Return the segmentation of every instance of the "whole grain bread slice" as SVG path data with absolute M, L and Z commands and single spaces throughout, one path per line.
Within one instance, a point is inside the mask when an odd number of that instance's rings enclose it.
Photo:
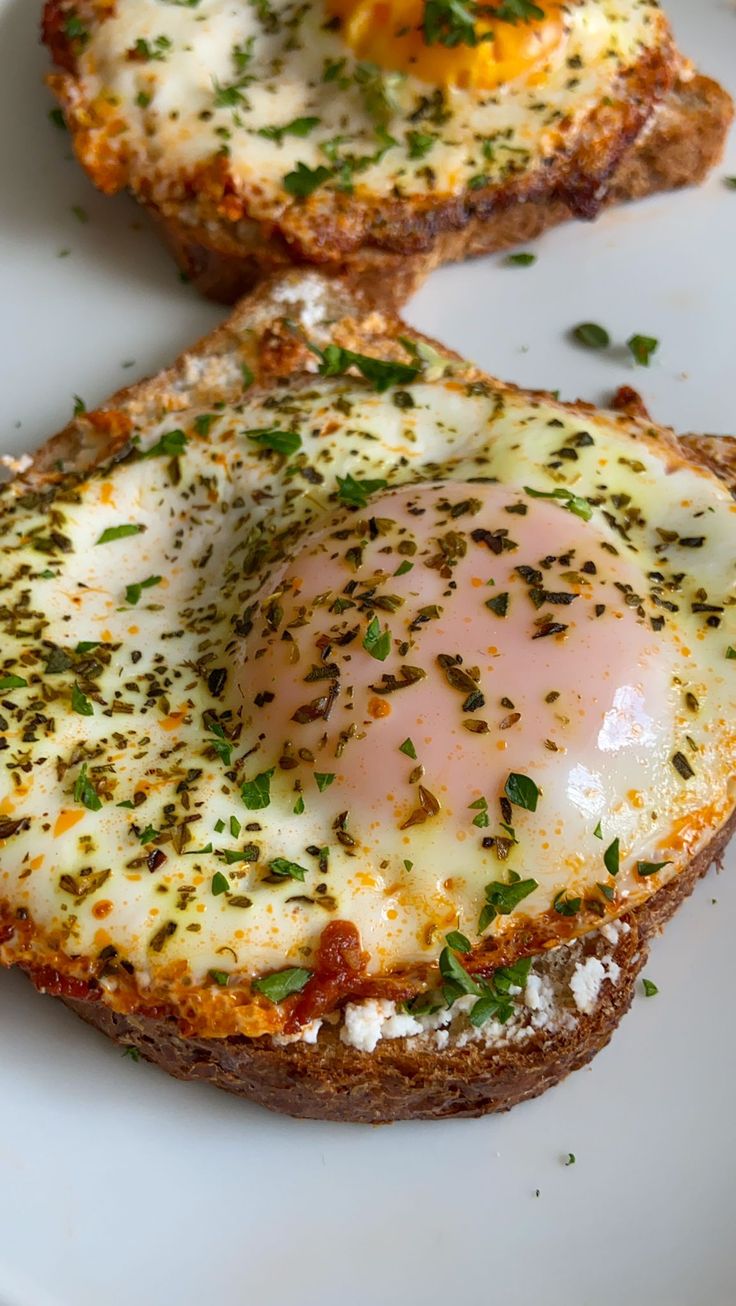
M 549 995 L 547 1020 L 536 1019 L 531 1008 L 506 1029 L 478 1037 L 461 1015 L 447 1026 L 412 1035 L 384 1038 L 369 1052 L 344 1042 L 339 1023 L 324 1022 L 313 1040 L 185 1037 L 173 1018 L 120 1014 L 98 1000 L 80 999 L 47 981 L 48 968 L 35 972 L 32 959 L 24 966 L 40 990 L 57 993 L 81 1018 L 179 1078 L 207 1081 L 270 1108 L 301 1117 L 377 1123 L 401 1119 L 473 1116 L 506 1109 L 543 1091 L 589 1061 L 606 1043 L 630 1004 L 652 935 L 659 931 L 715 859 L 719 858 L 736 826 L 736 812 L 686 870 L 613 928 L 608 926 L 534 959 L 533 974 Z M 131 424 L 146 425 L 195 404 L 210 407 L 242 397 L 244 369 L 261 388 L 313 374 L 317 361 L 292 328 L 295 321 L 308 328 L 311 339 L 322 346 L 332 341 L 387 360 L 402 351 L 401 339 L 426 340 L 395 316 L 371 308 L 347 283 L 293 271 L 262 286 L 229 320 L 158 376 L 123 390 L 94 412 L 80 414 L 36 454 L 31 467 L 20 473 L 21 484 L 39 488 L 75 471 L 113 460 L 127 449 Z M 664 433 L 674 451 L 711 468 L 730 484 L 736 475 L 736 441 L 694 436 L 679 440 Z M 573 1001 L 574 977 L 591 965 L 603 979 L 596 1000 L 587 1005 Z M 631 390 L 619 394 L 616 405 L 648 425 L 637 396 Z M 457 357 L 436 342 L 425 341 L 445 359 Z M 467 379 L 482 375 L 470 367 L 462 371 Z M 591 406 L 570 405 L 584 416 Z
M 588 1063 L 609 1041 L 632 1001 L 637 980 L 647 960 L 650 942 L 721 854 L 736 828 L 736 815 L 678 879 L 655 894 L 643 908 L 623 919 L 614 944 L 600 930 L 535 960 L 534 973 L 551 988 L 555 998 L 556 1016 L 541 1028 L 529 1028 L 527 1035 L 473 1040 L 455 1021 L 448 1042 L 441 1047 L 431 1035 L 382 1039 L 372 1051 L 361 1051 L 342 1042 L 338 1025 L 324 1024 L 315 1043 L 238 1038 L 214 1039 L 181 1037 L 174 1022 L 120 1014 L 98 1003 L 66 999 L 66 1004 L 88 1023 L 177 1078 L 210 1083 L 273 1110 L 297 1117 L 377 1124 L 409 1119 L 473 1117 L 507 1110 L 542 1093 Z M 618 969 L 615 982 L 605 982 L 591 1012 L 578 1010 L 571 998 L 570 980 L 592 957 Z
M 341 261 L 321 264 L 324 274 L 344 277 L 371 302 L 399 308 L 438 265 L 497 252 L 532 241 L 550 228 L 581 214 L 569 198 L 544 192 L 534 197 L 491 204 L 485 212 L 464 212 L 461 207 L 439 221 L 429 212 L 420 237 L 414 236 L 414 248 L 403 250 L 366 244 Z M 701 183 L 720 160 L 735 108 L 729 95 L 717 82 L 699 74 L 679 80 L 655 112 L 648 127 L 625 156 L 607 186 L 601 202 L 604 208 Z M 232 229 L 225 224 L 199 229 L 147 206 L 182 271 L 204 296 L 232 305 L 264 277 L 300 261 L 298 253 L 279 235 L 265 236 L 245 251 Z M 596 216 L 601 206 L 598 201 L 587 216 Z

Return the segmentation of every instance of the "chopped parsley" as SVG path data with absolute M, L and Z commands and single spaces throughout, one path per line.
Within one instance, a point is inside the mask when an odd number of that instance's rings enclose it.
M 212 722 L 209 726 L 209 730 L 214 737 L 207 740 L 208 744 L 213 750 L 215 754 L 227 766 L 231 765 L 233 745 L 227 739 L 221 725 L 216 722 Z
M 638 874 L 643 878 L 648 877 L 656 873 L 668 865 L 672 864 L 671 861 L 654 862 L 638 861 L 636 865 Z
M 598 350 L 608 347 L 610 343 L 610 336 L 606 329 L 596 323 L 586 322 L 578 325 L 574 328 L 572 334 L 576 341 L 587 348 Z
M 238 863 L 251 863 L 259 861 L 259 849 L 257 845 L 253 844 L 247 844 L 241 849 L 232 849 L 224 850 L 222 855 L 226 864 L 230 865 Z
M 126 602 L 131 605 L 136 605 L 139 601 L 142 595 L 143 590 L 155 587 L 161 583 L 163 578 L 160 576 L 151 576 L 142 581 L 130 584 L 126 586 L 125 595 Z
M 350 367 L 355 367 L 364 378 L 372 383 L 374 389 L 379 393 L 383 393 L 394 385 L 402 385 L 412 382 L 417 376 L 420 369 L 416 366 L 391 360 L 385 360 L 354 352 L 332 343 L 323 350 L 312 344 L 308 346 L 321 360 L 318 372 L 324 376 L 333 376 L 344 375 Z
M 332 176 L 331 169 L 321 164 L 313 170 L 301 161 L 296 164 L 296 168 L 285 175 L 283 179 L 283 185 L 286 191 L 295 198 L 307 198 L 321 185 Z
M 322 792 L 333 783 L 336 777 L 335 773 L 321 773 L 314 771 L 314 779 L 319 791 Z
M 469 974 L 458 959 L 451 946 L 447 946 L 442 951 L 439 958 L 439 970 L 443 981 L 442 990 L 447 1006 L 451 1006 L 459 997 L 466 995 L 482 996 L 482 990 L 480 986 Z
M 399 750 L 404 754 L 413 760 L 417 760 L 417 755 L 416 750 L 411 738 L 407 737 L 399 747 Z
M 519 252 L 508 255 L 505 260 L 508 265 L 513 266 L 521 266 L 526 267 L 534 265 L 537 260 L 537 256 L 530 252 Z
M 436 140 L 434 135 L 423 133 L 416 131 L 408 131 L 406 139 L 409 150 L 409 158 L 416 160 L 424 158 L 434 145 Z
M 229 892 L 230 888 L 230 884 L 226 876 L 218 870 L 213 876 L 211 884 L 211 891 L 214 896 L 218 896 Z
M 617 836 L 605 851 L 603 859 L 606 869 L 610 875 L 615 877 L 618 874 L 620 866 L 620 842 Z
M 514 1006 L 510 991 L 512 987 L 524 990 L 531 968 L 532 958 L 528 956 L 508 967 L 496 970 L 489 982 L 481 981 L 482 995 L 474 1005 L 469 1014 L 469 1021 L 476 1027 L 482 1026 L 489 1018 L 493 1017 L 503 1025 L 513 1016 Z
M 209 414 L 201 414 L 195 419 L 194 428 L 198 435 L 205 437 L 209 434 L 210 429 L 216 418 L 215 414 L 207 413 Z
M 424 8 L 423 32 L 426 45 L 441 44 L 448 48 L 455 48 L 461 44 L 473 47 L 484 42 L 493 40 L 495 35 L 492 29 L 479 34 L 475 27 L 478 19 L 487 15 L 495 20 L 513 23 L 544 18 L 544 10 L 530 0 L 505 0 L 491 8 L 471 0 L 426 0 Z
M 659 993 L 659 989 L 655 983 L 647 978 L 643 978 L 642 982 L 644 994 L 647 997 L 655 996 Z
M 72 698 L 71 696 L 72 710 L 76 713 L 85 716 L 90 716 L 94 715 L 94 709 L 91 701 L 81 690 L 78 684 L 75 682 L 72 688 Z
M 0 677 L 0 690 L 4 690 L 27 687 L 28 681 L 22 677 L 13 674 L 10 674 Z
M 182 430 L 176 429 L 163 435 L 154 445 L 140 454 L 142 458 L 149 458 L 161 456 L 176 457 L 183 453 L 188 443 L 186 435 Z
M 651 358 L 658 348 L 659 343 L 656 338 L 635 334 L 627 342 L 627 346 L 637 365 L 649 367 Z
M 535 782 L 525 775 L 511 772 L 505 784 L 505 793 L 511 803 L 524 809 L 532 812 L 536 811 L 540 791 Z
M 477 814 L 473 819 L 473 824 L 479 828 L 487 828 L 490 820 L 487 809 L 488 804 L 484 796 L 469 804 L 470 810 L 476 810 Z
M 275 858 L 269 864 L 269 868 L 272 873 L 278 877 L 283 879 L 290 878 L 304 882 L 307 870 L 299 864 L 284 858 Z
M 282 126 L 269 126 L 259 129 L 257 135 L 274 141 L 279 145 L 283 142 L 283 138 L 288 135 L 305 138 L 320 122 L 320 118 L 306 116 L 294 119 Z
M 479 920 L 478 930 L 481 934 L 498 915 L 510 915 L 521 902 L 538 888 L 538 882 L 530 878 L 522 880 L 516 872 L 510 872 L 509 883 L 491 882 L 485 886 L 486 903 L 481 912 Z
M 73 790 L 73 796 L 75 801 L 83 805 L 90 810 L 97 811 L 101 809 L 102 803 L 87 773 L 87 764 L 83 762 L 76 779 Z
M 565 508 L 586 521 L 592 517 L 592 508 L 589 502 L 583 497 L 574 495 L 568 488 L 559 487 L 552 491 L 540 491 L 528 486 L 524 486 L 524 491 L 530 498 L 560 500 Z
M 382 632 L 378 618 L 374 616 L 370 621 L 364 635 L 362 643 L 363 648 L 374 658 L 381 661 L 385 661 L 391 650 L 391 635 L 387 626 Z
M 344 504 L 361 509 L 366 507 L 370 495 L 386 487 L 388 483 L 385 479 L 377 478 L 373 479 L 357 480 L 348 473 L 344 478 L 337 475 L 337 488 L 338 499 Z
M 312 972 L 304 968 L 294 967 L 254 980 L 252 988 L 266 997 L 273 1003 L 279 1003 L 292 994 L 299 992 L 303 989 L 311 977 Z
M 509 603 L 509 592 L 503 592 L 490 599 L 485 601 L 485 606 L 496 615 L 503 618 L 507 615 Z
M 580 897 L 569 897 L 563 889 L 555 897 L 553 901 L 553 909 L 560 915 L 569 917 L 575 915 L 579 912 L 582 901 Z
M 172 46 L 171 39 L 162 34 L 155 38 L 152 42 L 144 38 L 138 38 L 135 43 L 134 48 L 135 57 L 140 60 L 146 62 L 150 61 L 161 62 L 165 61 Z
M 264 428 L 248 430 L 244 433 L 248 439 L 276 452 L 289 457 L 301 448 L 302 441 L 298 432 Z
M 241 788 L 241 795 L 244 805 L 250 810 L 258 810 L 268 807 L 270 803 L 270 784 L 275 768 L 256 775 L 253 780 L 246 781 Z
M 115 541 L 124 538 L 142 533 L 146 530 L 146 526 L 139 524 L 125 523 L 117 526 L 106 528 L 95 542 L 96 545 L 100 545 Z
M 471 946 L 470 942 L 465 935 L 458 931 L 452 931 L 446 937 L 446 942 L 449 947 L 461 953 L 467 953 L 471 951 Z

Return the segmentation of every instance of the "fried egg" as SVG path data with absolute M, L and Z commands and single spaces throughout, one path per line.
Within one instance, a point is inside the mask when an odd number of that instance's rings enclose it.
M 666 93 L 680 67 L 666 20 L 653 0 L 549 0 L 543 5 L 500 4 L 489 10 L 418 0 L 329 0 L 327 5 L 206 0 L 184 5 L 154 0 L 127 0 L 124 5 L 97 4 L 89 20 L 62 6 L 61 32 L 73 51 L 75 77 L 52 77 L 74 128 L 76 150 L 103 190 L 130 184 L 145 202 L 190 224 L 239 224 L 237 240 L 259 239 L 258 223 L 276 223 L 288 238 L 316 258 L 355 246 L 368 228 L 383 241 L 380 205 L 411 200 L 428 209 L 464 194 L 468 197 L 525 180 L 527 190 L 564 183 L 569 170 L 586 174 L 588 202 Z M 458 12 L 473 20 L 458 27 Z
M 284 1010 L 250 987 L 260 977 L 292 970 L 308 981 L 327 924 L 350 922 L 364 952 L 364 987 L 400 975 L 411 993 L 428 984 L 448 931 L 461 931 L 473 949 L 467 964 L 487 971 L 579 935 L 635 907 L 688 866 L 733 811 L 736 689 L 733 498 L 715 476 L 689 459 L 667 434 L 641 422 L 520 392 L 434 354 L 425 366 L 415 344 L 400 365 L 354 356 L 322 350 L 322 374 L 247 390 L 211 408 L 180 406 L 174 414 L 132 427 L 126 451 L 86 472 L 65 471 L 46 490 L 18 480 L 2 491 L 0 719 L 0 956 L 71 973 L 87 958 L 112 1004 L 171 1010 L 198 1032 L 258 1034 L 283 1027 Z

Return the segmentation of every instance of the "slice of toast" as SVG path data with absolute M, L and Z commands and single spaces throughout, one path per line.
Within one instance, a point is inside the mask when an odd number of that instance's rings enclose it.
M 126 87 L 137 60 L 157 67 L 143 36 L 135 45 L 135 22 L 127 34 L 132 48 L 111 55 L 103 40 L 102 59 L 108 58 L 107 73 L 85 66 L 85 53 L 103 33 L 111 8 L 86 2 L 78 13 L 71 0 L 45 0 L 44 36 L 58 69 L 48 83 L 61 102 L 78 156 L 95 183 L 108 194 L 127 186 L 157 222 L 183 273 L 206 295 L 231 304 L 264 277 L 290 265 L 316 263 L 327 274 L 344 276 L 374 303 L 400 306 L 435 266 L 526 243 L 569 217 L 592 219 L 606 206 L 701 182 L 720 157 L 734 109 L 729 95 L 715 82 L 693 71 L 677 50 L 662 13 L 651 20 L 661 25 L 661 40 L 623 73 L 620 85 L 588 103 L 583 116 L 558 109 L 559 137 L 546 143 L 539 156 L 496 171 L 481 160 L 475 175 L 450 173 L 444 180 L 426 166 L 427 181 L 417 189 L 407 186 L 405 174 L 418 166 L 403 137 L 415 138 L 415 116 L 381 119 L 399 169 L 379 181 L 332 184 L 324 159 L 333 158 L 339 136 L 325 142 L 317 170 L 327 183 L 294 198 L 286 184 L 290 174 L 275 182 L 269 171 L 273 157 L 260 166 L 258 150 L 246 168 L 229 164 L 229 144 L 188 164 L 154 111 L 140 140 L 135 125 L 139 101 L 131 106 L 123 93 L 105 88 L 104 78 L 123 71 L 121 86 Z M 485 143 L 510 132 L 501 106 L 491 135 Z M 515 106 L 522 119 L 534 118 L 543 103 Z M 474 156 L 478 134 L 473 128 L 465 154 Z M 432 102 L 429 94 L 419 101 L 418 115 Z M 525 151 L 521 135 L 514 150 L 523 158 Z M 534 95 L 542 97 L 544 80 L 534 84 Z M 296 123 L 320 123 L 319 115 Z M 445 107 L 438 122 L 452 116 Z M 577 124 L 568 138 L 565 125 Z
M 402 252 L 367 244 L 343 260 L 321 265 L 322 272 L 343 277 L 371 302 L 399 309 L 436 267 L 528 244 L 549 229 L 576 216 L 567 200 L 548 193 L 495 206 L 482 213 L 456 212 L 450 222 L 428 224 L 421 248 Z M 658 107 L 649 126 L 617 168 L 600 204 L 604 209 L 663 192 L 701 184 L 720 160 L 734 111 L 731 97 L 717 82 L 699 74 L 679 82 Z M 185 276 L 208 298 L 231 305 L 261 280 L 295 261 L 295 251 L 280 237 L 263 238 L 245 254 L 227 228 L 198 230 L 149 204 L 148 209 Z
M 468 1019 L 466 1002 L 417 1020 L 387 996 L 354 1002 L 331 1012 L 321 1026 L 307 1026 L 300 1035 L 205 1037 L 163 1011 L 115 1009 L 113 994 L 79 979 L 73 969 L 67 974 L 31 941 L 15 948 L 12 936 L 20 926 L 12 904 L 0 898 L 0 962 L 21 964 L 40 990 L 60 996 L 82 1018 L 179 1078 L 205 1080 L 276 1110 L 298 1116 L 368 1122 L 470 1115 L 502 1110 L 542 1092 L 585 1063 L 606 1044 L 631 1001 L 650 941 L 723 850 L 736 825 L 734 812 L 684 870 L 637 909 L 574 940 L 536 954 L 523 993 L 517 987 L 513 1019 L 476 1028 Z M 219 328 L 160 375 L 121 391 L 95 412 L 80 414 L 37 453 L 30 468 L 21 472 L 13 489 L 30 496 L 129 453 L 131 427 L 141 430 L 193 407 L 212 411 L 243 399 L 244 375 L 266 393 L 277 385 L 303 383 L 316 373 L 317 359 L 304 342 L 305 332 L 322 351 L 331 343 L 390 361 L 406 356 L 406 341 L 427 345 L 434 365 L 457 356 L 419 335 L 397 318 L 372 310 L 343 283 L 293 272 L 262 287 Z M 661 429 L 658 436 L 675 455 L 709 468 L 730 483 L 736 473 L 736 442 L 688 436 L 681 441 Z M 646 442 L 653 431 L 631 391 L 617 402 Z M 559 414 L 572 414 L 582 422 L 595 411 L 588 405 L 559 405 Z M 457 369 L 465 384 L 484 384 L 482 374 L 463 364 Z

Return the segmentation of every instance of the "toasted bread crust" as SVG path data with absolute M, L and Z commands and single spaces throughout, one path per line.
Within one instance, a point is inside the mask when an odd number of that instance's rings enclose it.
M 570 200 L 549 192 L 498 201 L 482 211 L 460 213 L 458 207 L 441 215 L 425 213 L 412 239 L 403 249 L 397 231 L 392 234 L 393 249 L 370 242 L 338 259 L 328 259 L 319 264 L 323 273 L 343 276 L 371 302 L 399 307 L 436 267 L 527 243 L 573 216 L 583 216 Z M 700 184 L 719 161 L 733 116 L 733 104 L 727 92 L 711 79 L 700 75 L 679 82 L 657 109 L 649 127 L 618 165 L 602 202 L 605 208 L 660 192 Z M 216 232 L 193 229 L 171 215 L 164 216 L 151 203 L 147 206 L 181 269 L 203 295 L 222 303 L 233 303 L 264 277 L 292 264 L 308 261 L 277 232 L 244 253 L 225 226 Z
M 506 1110 L 545 1091 L 587 1063 L 606 1045 L 633 998 L 636 981 L 647 959 L 649 939 L 660 930 L 719 856 L 736 828 L 736 812 L 687 870 L 627 919 L 631 927 L 615 947 L 614 958 L 622 971 L 616 985 L 605 984 L 592 1015 L 577 1014 L 573 1027 L 553 1034 L 540 1033 L 521 1045 L 486 1046 L 476 1043 L 437 1049 L 404 1038 L 381 1041 L 371 1054 L 343 1045 L 334 1028 L 324 1028 L 315 1045 L 300 1043 L 277 1047 L 270 1039 L 184 1039 L 172 1021 L 123 1016 L 95 1003 L 65 999 L 66 1004 L 87 1022 L 118 1042 L 133 1048 L 176 1078 L 204 1081 L 277 1111 L 299 1117 L 374 1124 L 406 1119 L 473 1117 Z M 585 939 L 594 956 L 591 935 Z

